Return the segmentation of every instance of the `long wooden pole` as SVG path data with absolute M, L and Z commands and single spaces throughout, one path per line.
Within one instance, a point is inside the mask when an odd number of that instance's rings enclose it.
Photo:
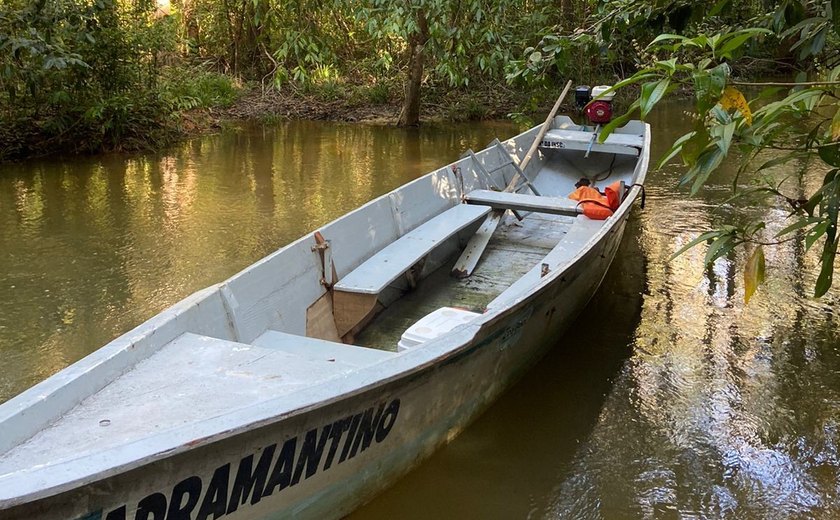
M 551 123 L 564 99 L 568 93 L 572 85 L 572 81 L 570 79 L 555 103 L 532 144 L 519 166 L 520 170 L 524 171 L 540 144 L 543 137 L 550 127 Z M 517 173 L 505 191 L 511 191 L 518 180 L 519 174 Z
M 457 278 L 464 278 L 470 276 L 476 267 L 503 215 L 505 210 L 493 210 L 470 240 L 452 270 L 451 274 Z M 538 148 L 543 137 L 549 128 L 554 117 L 572 85 L 573 81 L 569 80 L 553 107 L 519 166 L 519 169 L 503 192 L 511 192 L 515 189 L 520 177 L 519 171 L 524 171 Z

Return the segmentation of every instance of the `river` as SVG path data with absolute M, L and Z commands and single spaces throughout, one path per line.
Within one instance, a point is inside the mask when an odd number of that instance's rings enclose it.
M 816 251 L 806 254 L 801 239 L 766 251 L 768 280 L 745 306 L 742 273 L 747 254 L 739 249 L 706 268 L 701 247 L 669 261 L 670 254 L 699 234 L 732 219 L 763 216 L 771 230 L 779 230 L 785 209 L 766 201 L 728 203 L 735 167 L 733 162 L 694 198 L 675 188 L 682 170 L 673 165 L 648 174 L 646 208 L 632 215 L 617 259 L 589 308 L 551 353 L 470 427 L 413 472 L 350 517 L 355 520 L 395 518 L 828 518 L 840 516 L 840 341 L 836 311 L 840 290 L 833 289 L 821 301 L 810 298 L 817 272 Z M 457 158 L 467 148 L 479 149 L 493 138 L 516 133 L 509 123 L 456 124 L 404 130 L 368 125 L 291 122 L 265 127 L 247 127 L 197 139 L 161 153 L 39 160 L 0 167 L 0 403 L 52 374 L 192 292 L 227 277 L 279 247 L 396 186 Z M 681 104 L 666 104 L 651 115 L 655 158 L 689 125 Z M 786 185 L 795 195 L 817 188 L 823 173 L 795 163 L 787 170 L 767 173 L 792 176 Z

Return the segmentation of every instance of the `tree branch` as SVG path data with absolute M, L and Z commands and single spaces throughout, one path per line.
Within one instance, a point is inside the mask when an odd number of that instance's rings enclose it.
M 840 85 L 840 81 L 827 81 L 805 82 L 751 82 L 731 81 L 731 84 L 743 86 L 766 86 L 771 87 L 775 86 L 780 87 L 815 86 L 823 86 Z

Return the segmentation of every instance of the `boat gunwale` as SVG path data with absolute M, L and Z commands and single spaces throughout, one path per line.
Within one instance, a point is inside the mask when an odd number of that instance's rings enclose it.
M 561 277 L 573 268 L 627 216 L 640 193 L 648 168 L 651 138 L 649 125 L 644 123 L 644 145 L 634 168 L 634 183 L 618 210 L 594 233 L 560 269 L 551 271 L 535 285 L 502 305 L 488 310 L 474 320 L 424 344 L 423 349 L 414 349 L 359 369 L 347 375 L 338 375 L 294 392 L 212 417 L 162 431 L 150 436 L 98 452 L 62 459 L 0 475 L 0 509 L 10 508 L 70 491 L 158 461 L 240 435 L 256 429 L 261 429 L 342 401 L 352 399 L 388 386 L 399 384 L 424 375 L 426 371 L 456 361 L 494 339 L 503 329 L 476 341 L 476 337 L 521 311 L 534 299 L 543 293 Z M 229 281 L 257 265 L 267 262 L 286 249 L 311 238 L 317 230 L 313 230 L 248 266 L 224 281 L 199 290 L 174 305 L 215 288 L 221 288 Z M 99 468 L 73 476 L 82 460 L 90 462 L 100 461 Z M 308 396 L 298 404 L 278 414 L 274 405 L 293 400 L 302 395 Z M 114 343 L 127 341 L 123 338 L 146 326 L 146 321 L 97 350 L 91 356 Z M 352 210 L 359 211 L 398 190 L 406 183 Z M 18 486 L 18 492 L 9 493 L 22 481 L 43 483 L 51 480 L 58 482 L 44 486 Z M 336 390 L 336 381 L 357 380 L 348 391 Z M 132 447 L 144 447 L 146 453 L 140 457 L 125 455 L 133 452 Z M 22 397 L 50 380 L 48 378 L 16 397 Z M 438 168 L 409 182 L 414 182 L 433 175 L 443 168 Z M 112 464 L 121 451 L 124 463 Z M 532 129 L 503 142 L 510 142 L 536 129 Z M 74 363 L 56 374 L 74 368 Z M 345 217 L 346 213 L 320 228 Z M 130 348 L 134 342 L 129 342 L 122 349 Z M 389 369 L 383 378 L 383 368 Z M 467 158 L 450 163 L 456 164 Z

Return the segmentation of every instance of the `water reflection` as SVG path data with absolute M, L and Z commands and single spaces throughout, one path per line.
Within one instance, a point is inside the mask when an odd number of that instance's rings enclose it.
M 223 279 L 288 242 L 383 193 L 455 158 L 467 147 L 480 148 L 496 136 L 515 133 L 510 124 L 454 125 L 405 130 L 374 126 L 298 122 L 271 127 L 255 127 L 190 142 L 162 154 L 111 156 L 3 165 L 0 182 L 0 402 L 57 371 L 192 292 Z
M 734 171 L 723 172 L 698 198 L 688 199 L 670 188 L 679 172 L 671 170 L 651 177 L 650 208 L 642 214 L 642 244 L 648 263 L 648 289 L 634 341 L 634 349 L 605 402 L 601 419 L 584 446 L 576 450 L 575 464 L 556 488 L 554 503 L 543 515 L 566 518 L 708 517 L 741 518 L 826 518 L 840 515 L 837 449 L 840 396 L 838 342 L 832 309 L 839 293 L 835 288 L 822 302 L 809 300 L 817 272 L 814 255 L 805 255 L 800 240 L 767 251 L 769 281 L 745 308 L 742 277 L 746 256 L 741 250 L 720 259 L 709 270 L 703 266 L 704 251 L 697 249 L 667 263 L 667 258 L 683 244 L 726 220 L 758 215 L 767 220 L 771 234 L 782 227 L 783 208 L 759 204 L 742 209 L 725 204 Z M 799 179 L 801 190 L 812 190 L 822 172 L 809 172 Z M 654 123 L 658 129 L 670 128 L 664 117 Z

